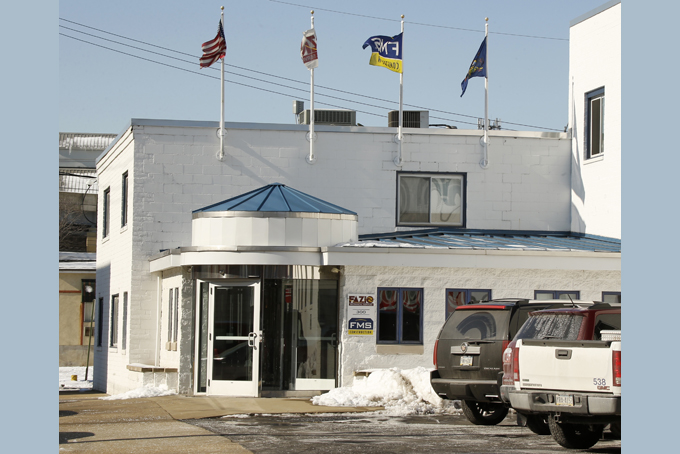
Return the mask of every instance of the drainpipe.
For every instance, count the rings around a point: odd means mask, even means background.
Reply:
[[[161,325],[162,321],[161,316],[161,307],[162,285],[161,277],[160,274],[157,278],[157,322],[156,326],[157,331],[156,336],[156,343],[155,362],[154,366],[160,367],[161,338]]]

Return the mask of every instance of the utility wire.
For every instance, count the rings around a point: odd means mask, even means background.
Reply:
[[[394,22],[401,22],[397,19],[390,19],[360,14],[321,8],[293,3],[277,0],[268,0],[271,2],[321,11],[324,11],[333,13],[380,20]],[[432,24],[413,22],[409,21],[408,24],[430,27],[449,29],[463,31],[480,33],[484,33],[484,30],[478,30]],[[569,41],[565,38],[560,38],[540,36],[518,34],[499,32],[493,32],[493,31],[488,33],[491,34],[530,38],[563,41]]]
[[[217,79],[204,73],[189,70],[117,50],[68,35],[60,33],[60,35],[79,41],[129,56],[176,69]],[[182,59],[106,38],[61,25],[61,28],[142,51],[191,64],[196,62]],[[190,57],[194,59],[199,58],[194,55],[167,48],[102,30],[62,18],[60,20],[125,39]],[[224,65],[242,70],[301,84],[308,84],[301,81],[224,63]],[[363,98],[371,99],[392,104],[392,101],[318,85],[316,87]],[[247,77],[254,80],[306,93],[306,89],[297,88],[277,83],[251,77],[229,71],[224,72],[240,77]],[[446,114],[476,119],[479,117],[440,110],[408,104],[404,106]],[[318,93],[321,96],[380,109],[385,109],[386,107],[341,98],[326,94]],[[290,97],[290,95],[233,81],[227,80],[227,82],[284,96]],[[547,130],[562,131],[558,129],[510,122],[506,121],[502,123]],[[431,116],[431,118],[473,125],[477,124],[460,120]],[[358,110],[357,112],[381,117],[384,115]],[[319,101],[320,104],[338,108],[345,108],[339,106]],[[219,69],[212,67],[208,69],[219,71]]]
[[[153,54],[187,63],[194,64],[195,62],[168,55],[163,54],[149,50],[112,40],[87,33],[63,26],[59,27],[80,33],[100,39],[122,45]],[[294,90],[301,91],[306,93],[306,89],[292,87],[282,84],[248,76],[229,71],[225,71],[225,73],[241,77],[247,77],[252,80]],[[354,101],[322,93],[317,93],[318,95],[338,100],[367,106],[382,109],[388,109],[385,107],[358,101]],[[455,121],[460,123],[475,124],[473,123],[437,117],[431,117],[442,119],[448,121]],[[392,101],[366,96],[368,98],[390,103]],[[335,90],[345,93],[357,96],[363,96],[356,94],[339,90]],[[424,110],[429,109],[423,107],[408,105],[414,107]],[[75,39],[77,38],[64,34],[60,35]],[[96,45],[96,44],[83,40],[78,40],[86,43]],[[449,112],[441,111],[430,109],[430,110],[450,114]],[[299,82],[292,79],[282,78],[294,82]],[[478,118],[472,116],[460,115],[472,118]],[[109,50],[114,50],[107,47],[101,46]],[[278,93],[285,96],[290,96],[282,93]],[[383,115],[373,114],[372,115],[382,116]],[[211,67],[210,69],[219,70]],[[322,88],[326,87],[316,86]],[[158,63],[160,62],[152,61]]]

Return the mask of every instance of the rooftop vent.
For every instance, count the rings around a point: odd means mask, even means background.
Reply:
[[[351,126],[356,126],[356,111],[350,110],[320,110],[314,109],[314,120],[315,124],[320,125]],[[311,117],[309,108],[301,112],[299,119],[299,124],[310,124]]]
[[[403,111],[403,127],[410,128],[429,128],[429,111]],[[399,111],[395,110],[388,113],[388,127],[399,127]]]

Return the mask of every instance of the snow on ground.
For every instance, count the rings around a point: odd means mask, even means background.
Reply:
[[[397,368],[375,370],[367,377],[356,377],[351,386],[334,389],[327,393],[312,398],[313,405],[384,407],[384,414],[399,415],[460,413],[460,402],[443,400],[435,394],[431,387],[429,370],[422,367],[402,370]],[[88,381],[85,381],[85,367],[59,367],[59,389],[93,389],[93,367],[88,368]],[[170,390],[165,384],[157,387],[149,386],[132,390],[125,393],[104,397],[100,399],[113,400],[162,396],[176,394],[176,390]],[[71,381],[72,375],[76,375],[77,380]]]
[[[87,371],[88,378],[85,382],[86,367],[59,367],[59,386],[60,390],[65,389],[93,390],[93,367],[89,367]],[[170,390],[165,384],[157,387],[149,386],[135,389],[128,392],[100,398],[104,400],[116,400],[136,398],[163,396],[177,394],[176,390]],[[76,375],[76,381],[72,380],[72,375]]]
[[[92,389],[93,377],[93,367],[89,367],[87,371],[88,378],[85,382],[86,367],[59,367],[59,389]],[[76,381],[72,380],[72,375],[76,375]]]
[[[312,398],[312,403],[316,405],[339,406],[381,406],[385,408],[384,414],[397,415],[460,413],[460,407],[458,401],[449,401],[441,399],[431,388],[429,370],[422,367],[403,370],[396,368],[375,370],[367,377],[356,377],[352,386],[333,389],[327,393]]]
[[[157,387],[147,386],[131,390],[127,392],[119,394],[99,398],[103,400],[120,400],[136,398],[140,398],[164,396],[177,394],[176,390],[171,390],[165,385],[161,385]]]

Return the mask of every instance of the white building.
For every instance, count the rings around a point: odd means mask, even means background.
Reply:
[[[572,183],[572,231],[621,238],[621,5],[620,1],[610,1],[598,8],[570,22],[570,58],[569,127],[572,133],[573,178]]]
[[[614,216],[589,217],[591,198],[574,199],[600,183],[582,177],[587,165],[577,167],[570,133],[490,131],[489,168],[480,167],[482,131],[407,128],[403,149],[403,166],[397,167],[396,128],[316,125],[315,164],[308,164],[307,126],[228,123],[224,159],[218,160],[218,123],[134,119],[98,160],[99,190],[95,388],[116,394],[149,383],[165,383],[185,394],[277,395],[316,392],[348,384],[356,373],[371,368],[431,366],[433,343],[449,309],[476,299],[510,297],[539,298],[568,296],[597,300],[620,297],[620,228]],[[621,189],[595,187],[600,192]],[[606,193],[596,203],[607,204]]]

